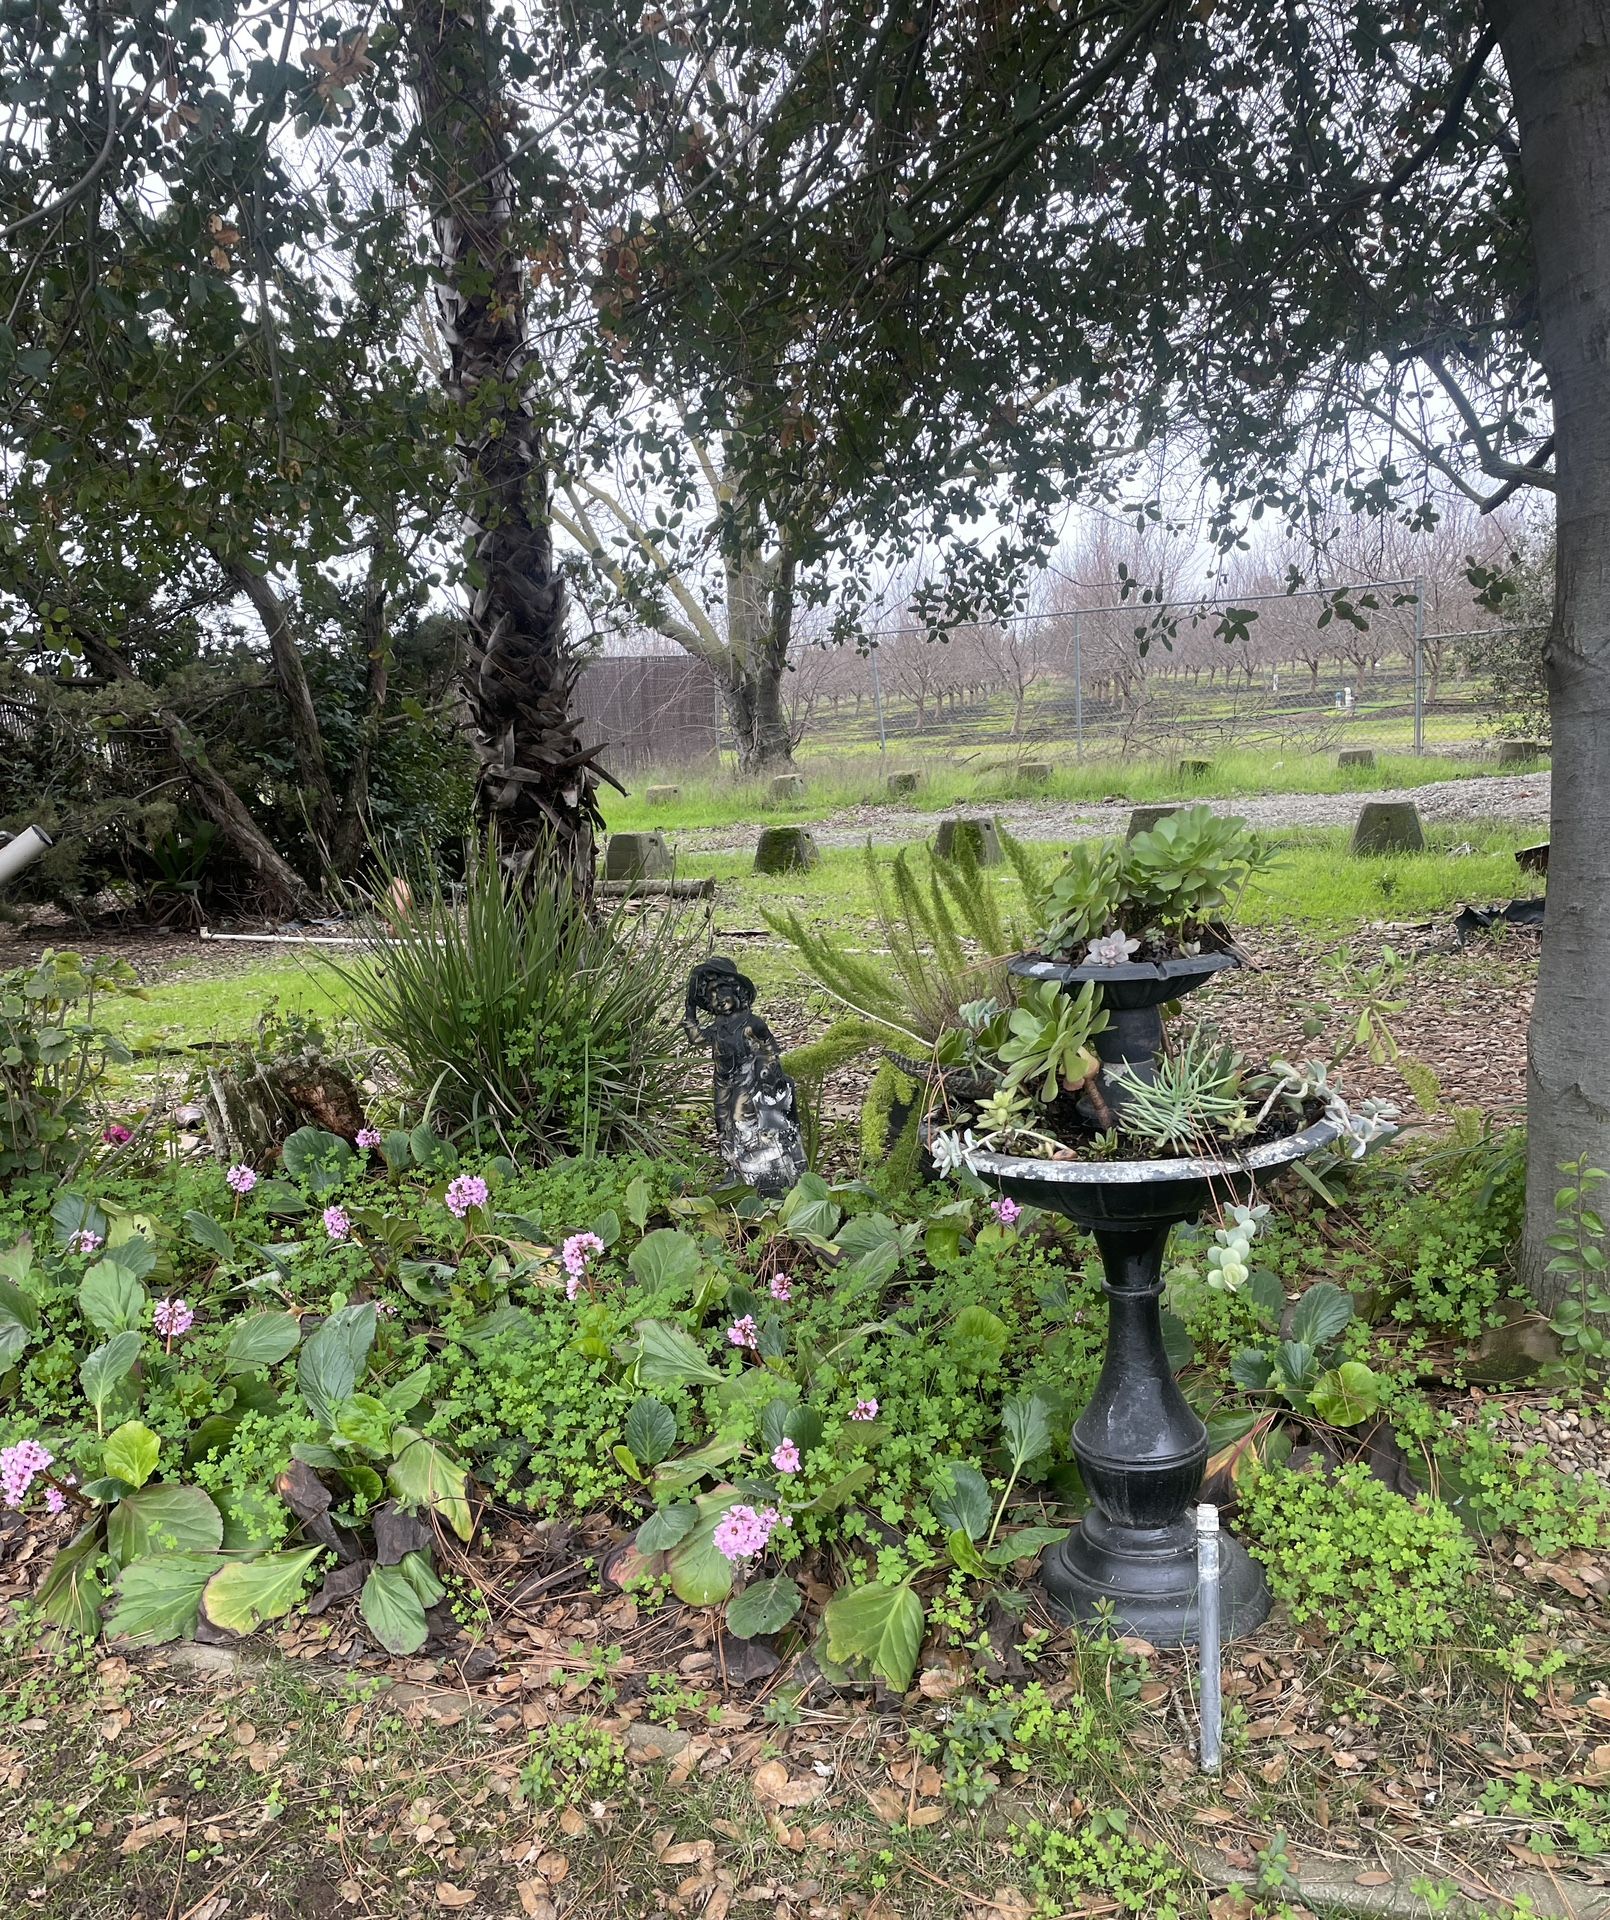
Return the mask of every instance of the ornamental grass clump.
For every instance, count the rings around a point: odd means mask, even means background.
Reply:
[[[678,1021],[686,974],[699,953],[680,908],[587,907],[568,878],[556,872],[526,892],[486,851],[468,867],[462,906],[448,900],[436,875],[407,877],[408,912],[365,924],[359,961],[338,965],[366,1031],[401,1065],[438,1125],[490,1135],[517,1156],[546,1162],[574,1153],[663,1150],[667,1127],[689,1094],[691,1063]]]

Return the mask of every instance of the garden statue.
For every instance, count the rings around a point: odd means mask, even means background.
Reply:
[[[808,1169],[798,1123],[795,1087],[782,1066],[777,1044],[766,1022],[754,1012],[755,987],[730,959],[716,957],[694,968],[687,989],[684,1028],[691,1042],[712,1048],[714,1072],[713,1101],[718,1148],[725,1161],[742,1180],[763,1194],[781,1194],[791,1189]]]

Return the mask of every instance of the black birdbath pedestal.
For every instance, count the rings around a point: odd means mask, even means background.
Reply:
[[[975,1151],[968,1162],[982,1179],[1018,1202],[1060,1213],[1093,1234],[1102,1257],[1109,1311],[1106,1351],[1097,1387],[1072,1429],[1072,1446],[1092,1505],[1078,1528],[1046,1556],[1041,1577],[1054,1609],[1067,1619],[1093,1620],[1108,1606],[1118,1630],[1160,1645],[1194,1644],[1198,1636],[1196,1541],[1189,1510],[1208,1457],[1207,1429],[1180,1393],[1165,1351],[1161,1325],[1162,1269],[1169,1233],[1214,1200],[1246,1202],[1258,1178],[1329,1144],[1338,1136],[1334,1125],[1321,1120],[1300,1132],[1231,1157],[1148,1161],[1055,1161]],[[1221,1538],[1221,1608],[1225,1637],[1248,1633],[1264,1619],[1271,1603],[1263,1576],[1238,1542]]]
[[[1194,1644],[1198,1638],[1197,1549],[1190,1508],[1208,1457],[1207,1430],[1175,1384],[1160,1327],[1164,1254],[1174,1225],[1196,1218],[1210,1202],[1247,1202],[1259,1177],[1329,1145],[1338,1129],[1322,1120],[1283,1139],[1221,1157],[1144,1160],[1050,1160],[974,1150],[967,1162],[980,1177],[1017,1202],[1060,1213],[1094,1235],[1102,1258],[1109,1311],[1106,1351],[1096,1390],[1072,1429],[1072,1446],[1092,1506],[1077,1528],[1045,1557],[1041,1578],[1053,1606],[1065,1619],[1093,1620],[1109,1612],[1118,1629],[1158,1645]],[[1091,1041],[1100,1062],[1101,1107],[1081,1101],[1081,1116],[1105,1127],[1122,1118],[1128,1095],[1106,1070],[1116,1066],[1136,1080],[1152,1081],[1163,1040],[1162,1009],[1240,961],[1233,948],[1156,962],[1077,965],[1029,953],[1009,962],[1012,973],[1073,992],[1091,980],[1099,986],[1110,1024]],[[1248,1633],[1266,1617],[1271,1601],[1262,1574],[1238,1542],[1225,1536],[1220,1543],[1221,1615],[1225,1637]]]

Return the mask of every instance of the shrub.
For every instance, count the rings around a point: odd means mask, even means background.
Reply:
[[[1331,1636],[1390,1657],[1446,1643],[1458,1626],[1462,1596],[1476,1565],[1473,1545],[1450,1508],[1435,1499],[1406,1500],[1356,1463],[1329,1475],[1274,1467],[1259,1475],[1245,1496],[1243,1510],[1249,1548],[1265,1569],[1270,1587],[1298,1626],[1315,1621]]]
[[[413,904],[395,928],[371,921],[358,964],[338,967],[351,990],[359,1018],[377,1042],[405,1064],[419,1093],[452,1126],[489,1130],[507,1146],[546,1161],[573,1151],[596,1152],[663,1147],[665,1127],[689,1087],[692,1061],[675,1015],[697,948],[676,909],[589,913],[560,876],[526,894],[485,852],[469,866],[462,909],[449,902],[437,874],[408,882]]]
[[[120,1041],[95,1022],[97,996],[139,992],[137,978],[126,962],[99,957],[84,962],[75,952],[46,952],[37,965],[0,974],[0,1183],[20,1176],[59,1173],[88,1143],[84,1135],[99,1123],[95,1103],[108,1066],[129,1059]]]

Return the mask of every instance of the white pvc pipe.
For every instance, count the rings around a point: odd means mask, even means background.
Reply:
[[[49,836],[36,826],[30,825],[0,847],[0,885],[6,884],[31,863],[51,847],[53,843]]]
[[[1219,1510],[1209,1502],[1196,1508],[1200,1674],[1200,1770],[1210,1775],[1218,1772],[1221,1764],[1222,1736],[1220,1572]]]

